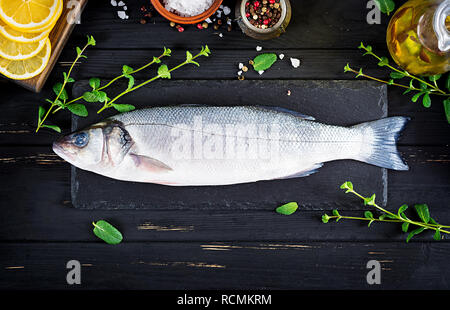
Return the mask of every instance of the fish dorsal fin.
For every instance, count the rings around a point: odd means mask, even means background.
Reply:
[[[295,111],[285,108],[281,107],[269,106],[258,106],[258,107],[263,109],[270,110],[278,112],[290,114],[303,119],[308,120],[315,120],[315,118],[311,116],[303,114],[299,112]]]
[[[159,173],[171,171],[173,169],[164,163],[156,159],[147,156],[134,154],[135,153],[131,153],[128,155],[130,155],[134,162],[136,166],[140,168],[148,171],[154,173]]]

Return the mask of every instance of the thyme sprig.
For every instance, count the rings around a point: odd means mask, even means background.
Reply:
[[[382,83],[406,89],[403,94],[406,94],[412,91],[416,92],[411,99],[412,102],[417,102],[422,96],[422,105],[427,108],[431,106],[431,99],[430,95],[437,95],[446,97],[443,101],[444,109],[447,120],[450,124],[450,74],[448,74],[445,85],[447,90],[440,89],[437,82],[443,75],[437,75],[429,76],[426,82],[426,78],[413,75],[408,72],[409,71],[399,69],[391,65],[387,57],[381,57],[375,54],[371,46],[369,45],[365,46],[362,41],[359,48],[365,51],[364,55],[370,55],[378,60],[378,66],[389,68],[391,71],[389,80],[384,80],[365,74],[361,68],[358,70],[351,68],[349,64],[346,64],[344,68],[344,72],[351,72],[356,74],[356,78],[363,77]],[[395,81],[404,78],[410,79],[408,85],[402,84]],[[419,86],[415,86],[414,83],[419,83]]]
[[[429,207],[425,204],[416,204],[414,208],[421,221],[412,220],[405,215],[405,211],[408,209],[408,205],[402,205],[396,213],[389,211],[379,206],[375,201],[375,194],[369,197],[365,197],[354,190],[352,182],[346,181],[340,188],[362,199],[365,205],[372,206],[383,213],[378,217],[375,217],[372,212],[368,210],[364,212],[364,217],[354,217],[341,215],[338,210],[333,210],[332,215],[324,214],[322,217],[322,222],[327,223],[331,220],[336,220],[336,222],[342,219],[368,221],[368,227],[370,227],[373,222],[381,222],[402,223],[402,232],[408,232],[410,226],[416,226],[416,228],[410,231],[405,241],[408,242],[415,236],[426,230],[434,230],[434,240],[442,240],[441,233],[450,234],[449,226],[439,224],[430,216]]]

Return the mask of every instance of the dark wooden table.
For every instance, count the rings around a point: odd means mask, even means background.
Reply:
[[[0,289],[325,289],[450,289],[450,270],[447,266],[450,255],[450,244],[446,240],[434,242],[430,233],[425,233],[407,244],[398,224],[377,224],[367,228],[365,223],[345,221],[323,225],[319,217],[328,210],[302,210],[289,217],[279,216],[273,211],[276,206],[268,205],[256,210],[150,210],[94,211],[78,210],[72,207],[70,191],[70,165],[57,157],[51,150],[51,143],[59,135],[49,131],[34,133],[38,105],[51,95],[51,85],[62,77],[74,55],[74,47],[85,43],[86,34],[94,35],[98,44],[88,52],[88,59],[75,67],[74,76],[77,80],[98,76],[107,79],[118,75],[123,64],[137,66],[159,52],[162,46],[170,47],[175,52],[169,64],[177,63],[183,58],[185,49],[194,50],[207,43],[213,51],[213,56],[202,60],[201,68],[187,68],[177,71],[173,78],[179,80],[236,80],[237,64],[256,56],[255,46],[262,45],[264,50],[298,57],[303,61],[299,70],[269,70],[261,76],[256,73],[247,74],[246,79],[295,79],[352,80],[355,76],[343,72],[344,64],[350,63],[355,67],[364,67],[367,73],[386,78],[388,73],[378,67],[374,59],[363,57],[357,47],[361,41],[371,44],[378,53],[386,55],[385,35],[388,19],[384,14],[380,25],[367,25],[366,1],[294,0],[292,21],[286,34],[272,41],[259,42],[244,36],[238,28],[231,32],[208,29],[201,31],[191,26],[182,34],[169,27],[168,22],[159,17],[144,25],[139,24],[142,1],[127,1],[130,19],[122,22],[108,1],[92,1],[88,4],[44,90],[38,96],[4,80],[0,80],[0,177]],[[388,208],[395,210],[402,204],[427,203],[438,222],[450,224],[449,127],[444,117],[442,104],[437,101],[428,109],[414,103],[398,89],[388,88],[389,115],[404,115],[412,118],[399,144],[399,148],[411,167],[409,173],[388,171]],[[100,241],[93,235],[91,221],[105,219],[115,224],[125,236],[125,241],[117,246],[110,246]],[[74,258],[82,263],[82,285],[70,286],[66,283],[66,263]],[[367,285],[367,261],[377,259],[382,267],[382,285]],[[61,112],[54,120],[67,132],[70,128],[70,116]],[[360,215],[365,208],[362,204],[360,211],[340,209],[350,215]],[[212,95],[212,101],[219,103],[224,99]],[[223,32],[223,39],[216,33]]]

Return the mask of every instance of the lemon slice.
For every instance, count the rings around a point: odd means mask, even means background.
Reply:
[[[48,36],[51,30],[51,28],[48,29],[42,32],[32,33],[27,33],[18,31],[12,28],[5,23],[0,19],[0,34],[4,36],[6,38],[12,41],[23,43],[31,43],[43,40],[44,39]]]
[[[60,6],[62,10],[62,0],[0,0],[0,18],[4,20],[8,25],[15,29],[20,31],[33,30],[45,28],[51,24],[58,12]]]
[[[0,73],[12,79],[21,80],[28,79],[36,76],[40,74],[44,69],[48,63],[51,53],[51,46],[50,41],[51,40],[47,39],[44,48],[35,56],[31,58],[24,60],[11,60],[5,59],[0,57]]]
[[[58,4],[57,13],[49,24],[47,24],[42,27],[37,28],[29,30],[27,29],[20,29],[21,32],[32,33],[43,32],[48,31],[50,32],[53,28],[57,22],[60,17],[62,13],[63,7],[63,1],[62,1]]]
[[[25,43],[15,42],[8,39],[0,35],[0,57],[2,57],[11,60],[22,60],[30,58],[38,54],[43,48],[46,42],[47,38],[45,38],[40,41],[32,43]]]

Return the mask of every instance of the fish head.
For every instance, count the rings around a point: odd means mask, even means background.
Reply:
[[[63,136],[53,143],[53,151],[59,156],[68,162],[83,169],[92,170],[93,166],[98,166],[102,161],[105,142],[102,126],[93,126],[84,130],[76,132]]]

